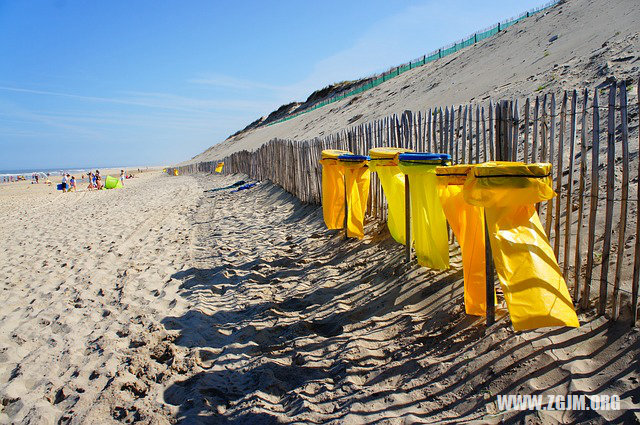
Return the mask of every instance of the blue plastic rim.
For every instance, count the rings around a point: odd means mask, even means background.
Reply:
[[[366,161],[370,160],[370,157],[365,155],[364,155],[344,154],[346,155],[341,155],[337,158],[340,160],[347,161]]]
[[[447,154],[443,154],[420,152],[408,152],[406,153],[401,153],[398,157],[400,161],[433,161],[438,160],[451,161],[451,155]]]

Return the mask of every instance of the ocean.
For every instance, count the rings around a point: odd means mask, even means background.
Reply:
[[[19,176],[23,176],[29,180],[33,174],[38,173],[51,174],[49,175],[56,176],[61,175],[64,173],[68,173],[72,175],[79,175],[86,174],[90,170],[95,170],[96,168],[89,167],[83,168],[77,167],[72,168],[48,168],[40,169],[36,168],[14,169],[0,170],[0,178],[13,176],[14,177]],[[115,168],[117,167],[98,167],[98,169],[104,169]]]

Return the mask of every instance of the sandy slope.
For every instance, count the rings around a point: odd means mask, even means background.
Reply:
[[[581,316],[582,328],[514,333],[501,306],[498,322],[486,332],[482,320],[466,316],[462,304],[462,273],[458,249],[452,248],[453,269],[445,274],[403,262],[402,247],[393,242],[385,229],[369,226],[364,241],[345,241],[339,233],[325,231],[319,207],[303,205],[278,188],[265,182],[245,192],[205,191],[230,184],[243,176],[170,177],[153,174],[136,179],[122,191],[63,195],[35,194],[0,198],[1,225],[0,298],[0,423],[227,423],[250,424],[293,423],[455,423],[477,419],[494,423],[506,418],[526,419],[532,422],[629,421],[640,418],[628,408],[640,405],[639,375],[640,333],[623,324],[613,325],[603,319]],[[624,410],[617,412],[546,412],[498,413],[495,403],[497,393],[619,393]]]
[[[410,71],[360,95],[337,102],[283,123],[250,131],[215,145],[189,162],[209,161],[223,158],[231,153],[245,149],[253,150],[275,137],[302,140],[330,134],[346,128],[406,110],[419,111],[434,107],[442,107],[492,99],[518,98],[565,89],[593,88],[613,77],[622,80],[634,77],[634,86],[640,73],[640,2],[633,0],[569,0],[545,12],[520,22],[497,35],[450,56]],[[630,93],[629,103],[635,102],[635,93]],[[554,35],[557,39],[550,41]]]

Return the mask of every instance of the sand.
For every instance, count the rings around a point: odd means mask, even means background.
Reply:
[[[636,0],[569,0],[518,23],[496,35],[454,54],[407,72],[359,95],[342,100],[282,123],[249,131],[216,144],[186,163],[219,160],[237,151],[256,149],[273,138],[303,140],[326,136],[347,128],[410,110],[416,113],[431,108],[518,98],[522,103],[526,97],[589,87],[592,91],[613,78],[637,85],[640,67],[640,3]],[[629,103],[634,104],[637,98],[634,89],[629,95]]]
[[[403,248],[392,241],[384,225],[369,224],[364,241],[346,241],[339,232],[325,231],[319,207],[304,205],[269,182],[239,193],[207,190],[228,185],[244,176],[168,176],[147,172],[118,191],[84,192],[67,194],[30,191],[10,195],[0,186],[1,241],[0,274],[0,423],[332,423],[383,423],[388,424],[517,420],[570,423],[577,421],[637,421],[640,402],[639,377],[640,332],[624,323],[613,324],[602,318],[580,316],[582,328],[514,332],[500,302],[497,323],[485,331],[483,320],[464,315],[459,249],[451,246],[453,268],[447,272],[435,272],[403,261]],[[620,394],[623,410],[614,412],[497,412],[496,393],[553,393]]]
[[[158,179],[158,172],[142,174],[126,182],[123,190],[72,193],[64,194],[44,185],[10,184],[0,186],[0,249],[0,293],[2,308],[0,314],[0,394],[2,401],[1,423],[68,423],[72,417],[74,423],[104,423],[127,413],[119,408],[134,399],[133,390],[123,390],[132,376],[132,357],[142,344],[161,344],[164,333],[150,332],[158,322],[147,318],[163,315],[160,311],[181,311],[186,302],[176,294],[179,283],[170,277],[183,266],[188,252],[186,214],[193,209],[200,193],[190,179]]]

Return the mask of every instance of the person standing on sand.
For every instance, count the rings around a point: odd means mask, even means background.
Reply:
[[[120,181],[123,187],[124,187],[125,173],[125,171],[123,170],[121,170],[120,175]]]
[[[89,190],[93,189],[93,174],[92,172],[88,172],[87,176],[89,183],[87,187],[88,191]]]
[[[62,189],[63,193],[67,192],[67,184],[68,178],[67,180],[67,175],[63,173],[62,182]]]
[[[95,179],[96,177],[96,189],[102,189],[102,183],[100,174],[99,170],[96,170]]]
[[[76,182],[75,176],[71,176],[70,183],[70,187],[69,191],[73,190],[74,192],[77,191]]]

